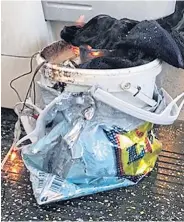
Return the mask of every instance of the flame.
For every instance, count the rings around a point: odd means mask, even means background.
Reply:
[[[88,45],[87,48],[89,51],[89,55],[90,55],[95,58],[98,57],[100,57],[104,55],[104,53],[103,52],[99,50],[100,51],[96,50],[93,50],[91,46]],[[79,56],[80,55],[80,51],[79,47],[73,46],[71,46],[71,48],[76,56]]]
[[[84,25],[84,19],[85,19],[84,15],[81,15],[76,22],[76,26],[81,27],[85,26]]]
[[[12,167],[11,171],[14,173],[18,173],[18,171],[15,165],[14,167]]]
[[[79,47],[73,46],[71,46],[72,49],[75,55],[78,56],[80,55],[80,52]]]
[[[13,161],[14,161],[17,156],[17,155],[16,151],[12,151],[12,153],[10,155],[10,160]]]
[[[90,54],[94,57],[99,57],[103,56],[103,52],[99,51],[91,51]]]
[[[87,48],[89,51],[89,55],[95,58],[96,57],[100,57],[104,55],[102,51],[98,50],[100,51],[96,50],[93,50],[91,46],[88,45]],[[84,25],[84,19],[85,19],[84,15],[81,15],[76,22],[76,26],[81,27],[85,26]],[[79,47],[73,46],[71,46],[71,48],[75,55],[78,56],[80,55],[80,51]]]

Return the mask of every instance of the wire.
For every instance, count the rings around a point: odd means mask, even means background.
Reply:
[[[33,81],[33,96],[34,94],[33,98],[33,102],[35,105],[36,101],[36,91],[35,78]]]
[[[25,106],[26,106],[26,101],[28,97],[30,91],[32,87],[32,84],[34,84],[34,81],[37,74],[40,69],[46,62],[45,60],[44,62],[43,62],[39,65],[37,67],[34,73],[30,84],[28,90],[26,94],[26,96],[24,100],[23,107],[21,111],[22,112],[23,111]],[[36,97],[35,89],[34,87],[34,93]]]
[[[1,56],[13,57],[18,58],[24,58],[22,59],[32,58],[32,56],[21,56],[17,55],[5,54],[2,53]]]
[[[33,69],[33,60],[35,56],[36,55],[40,52],[37,52],[30,57],[28,58],[31,58],[30,63],[30,71],[19,76],[11,80],[10,85],[10,86],[14,91],[17,95],[18,99],[19,97],[20,102],[22,102],[22,100],[18,92],[13,85],[13,82],[19,79],[32,73]],[[19,59],[19,56],[15,56],[18,57]]]

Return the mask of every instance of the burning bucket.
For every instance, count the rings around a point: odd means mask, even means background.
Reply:
[[[158,114],[152,112],[160,105],[160,101],[154,99],[154,95],[156,76],[160,74],[162,70],[162,63],[157,59],[144,65],[130,68],[114,69],[85,69],[66,67],[63,62],[67,59],[79,63],[81,59],[78,55],[80,50],[70,45],[63,40],[61,40],[53,43],[42,50],[37,57],[38,64],[45,62],[41,70],[42,75],[41,84],[45,84],[44,82],[55,84],[56,83],[64,83],[64,88],[65,92],[78,93],[85,92],[90,90],[94,98],[101,101],[106,104],[121,111],[143,120],[158,124],[171,124],[176,120],[183,105],[184,99],[178,108],[176,102],[181,99],[184,95],[183,93],[173,100],[164,89],[162,97],[167,108],[160,110],[164,111]],[[92,56],[99,56],[99,51],[98,54],[92,54]]]
[[[72,92],[84,92],[88,90],[92,87],[97,86],[108,92],[113,94],[118,98],[135,106],[141,108],[145,107],[147,105],[154,105],[149,103],[142,97],[146,97],[151,101],[153,96],[154,88],[155,84],[156,76],[160,74],[162,69],[162,65],[159,60],[155,60],[147,64],[136,67],[119,69],[98,70],[90,69],[76,69],[64,67],[58,63],[59,60],[63,60],[64,57],[68,59],[69,55],[72,58],[76,57],[64,41],[60,41],[52,44],[41,51],[37,58],[38,64],[46,60],[50,62],[46,63],[42,69],[42,73],[48,78],[55,81],[64,82],[67,84],[65,90]],[[92,52],[98,56],[101,52]],[[78,48],[74,48],[75,54]],[[63,55],[66,54],[66,57]]]
[[[71,46],[62,41],[59,41],[47,47],[41,51],[37,58],[39,64],[45,62],[41,70],[41,78],[38,83],[42,90],[42,95],[43,99],[47,99],[43,110],[37,109],[38,117],[35,122],[35,127],[24,137],[15,143],[17,148],[26,140],[31,140],[32,144],[21,147],[23,160],[28,170],[30,171],[34,194],[37,201],[40,205],[95,193],[121,187],[125,187],[136,184],[148,174],[153,168],[161,149],[161,145],[152,132],[153,123],[162,124],[171,124],[178,116],[184,101],[182,101],[179,108],[175,103],[184,96],[184,92],[174,100],[163,90],[158,90],[155,86],[155,79],[161,70],[161,63],[157,60],[151,62],[145,65],[127,69],[99,70],[83,69],[64,67],[66,57],[74,59],[66,62],[71,66],[73,61],[78,62],[82,59],[77,57]],[[27,101],[26,106],[36,109],[35,105],[31,105],[31,101]],[[63,89],[57,89],[54,85],[59,83]],[[25,121],[22,121],[25,129]],[[25,111],[25,116],[29,114]],[[89,56],[97,56],[93,54]]]

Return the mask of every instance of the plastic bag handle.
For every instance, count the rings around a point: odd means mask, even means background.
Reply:
[[[171,111],[172,111],[173,107],[177,105],[176,103],[183,97],[184,97],[184,92],[182,93],[175,98],[175,99],[170,102],[166,108],[161,114],[164,115],[170,115]],[[177,110],[177,113],[174,115],[179,116],[179,114],[184,104],[184,99],[183,99],[180,104]]]
[[[34,141],[32,142],[36,142],[38,139],[38,137],[40,134],[41,131],[41,135],[44,136],[45,134],[45,132],[43,124],[44,121],[43,121],[49,110],[57,103],[61,102],[61,101],[63,98],[63,94],[62,94],[60,95],[54,99],[51,103],[46,106],[44,110],[40,110],[35,129],[29,134],[25,136],[18,141],[17,141],[15,145],[17,150],[18,149],[21,149],[21,147],[19,148],[17,147],[23,142],[31,138]],[[31,105],[31,103],[27,103],[30,105]],[[32,105],[33,107],[33,104]]]
[[[179,114],[184,103],[184,99],[181,103],[179,107],[177,106],[176,102],[184,96],[184,92],[174,99],[174,100],[169,96],[170,101],[171,101],[165,109],[164,111],[163,111],[159,114],[151,112],[148,111],[137,107],[131,104],[119,99],[106,91],[103,90],[99,88],[94,89],[93,87],[90,91],[94,98],[112,107],[137,118],[146,121],[151,122],[155,124],[166,125],[172,124],[177,118]],[[170,115],[171,111],[174,105],[176,109],[176,113],[174,115]]]
[[[35,131],[32,132],[29,134],[25,136],[15,143],[15,149],[18,150],[22,149],[22,147],[19,147],[22,143],[28,140],[32,140],[33,143],[37,141],[37,137],[35,133],[33,132]],[[35,138],[35,140],[32,139]]]

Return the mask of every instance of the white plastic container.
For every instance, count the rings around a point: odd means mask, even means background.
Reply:
[[[184,93],[181,94],[173,100],[164,89],[163,91],[162,89],[164,100],[161,97],[162,105],[165,101],[165,107],[159,108],[160,104],[159,100],[156,101],[153,97],[155,87],[156,77],[162,72],[162,63],[157,59],[144,65],[130,68],[114,69],[106,69],[101,70],[97,69],[88,69],[68,68],[61,65],[48,62],[49,61],[57,61],[53,59],[56,56],[63,57],[63,53],[67,48],[66,41],[61,40],[53,43],[42,50],[37,56],[37,60],[38,64],[44,64],[41,70],[42,75],[41,82],[46,88],[48,83],[52,83],[49,87],[56,82],[62,82],[66,83],[65,91],[72,92],[84,92],[89,91],[94,98],[112,107],[137,118],[157,124],[165,125],[172,124],[177,118],[184,103]],[[176,104],[180,100],[181,102],[179,106]],[[156,114],[154,111],[157,109]]]
[[[152,100],[156,78],[156,76],[160,74],[162,70],[162,65],[159,60],[155,60],[147,64],[135,67],[130,68],[114,69],[103,70],[87,69],[77,69],[62,67],[58,65],[54,65],[49,63],[46,64],[47,68],[47,72],[45,72],[45,76],[53,80],[61,82],[65,82],[67,85],[65,89],[66,91],[75,92],[84,92],[88,90],[92,87],[99,87],[104,90],[112,94],[118,98],[124,101],[132,104],[140,108],[142,108],[147,105],[154,106],[154,101]],[[37,61],[39,65],[45,60],[38,54]],[[48,70],[53,70],[49,73]]]

